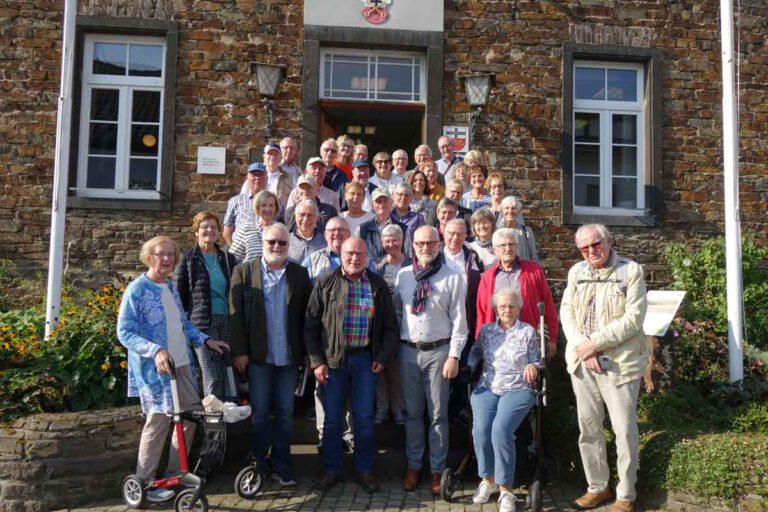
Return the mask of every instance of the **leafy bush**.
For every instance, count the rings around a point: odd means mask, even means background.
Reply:
[[[670,268],[673,278],[670,288],[687,291],[687,296],[680,315],[691,322],[696,321],[710,320],[716,334],[727,334],[726,279],[724,238],[720,237],[705,241],[698,250],[692,251],[690,247],[678,243],[669,245],[662,256]],[[768,247],[757,247],[752,239],[744,238],[741,245],[742,253],[743,298],[745,313],[745,339],[754,346],[768,351],[768,270],[763,265],[768,258]]]
[[[0,315],[0,421],[6,421],[19,416],[36,412],[101,408],[125,403],[126,358],[124,349],[115,338],[117,314],[122,290],[107,286],[97,292],[87,291],[78,297],[64,296],[62,303],[62,313],[59,324],[48,340],[44,340],[44,314],[36,310],[11,311]]]

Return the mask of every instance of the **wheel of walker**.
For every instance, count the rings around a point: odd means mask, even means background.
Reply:
[[[440,495],[443,500],[447,502],[450,502],[454,493],[456,485],[456,481],[453,474],[452,470],[450,468],[446,468],[443,472],[441,477],[440,488]]]
[[[207,498],[201,493],[196,502],[194,508],[189,508],[195,491],[194,489],[185,489],[175,498],[174,507],[175,512],[188,512],[192,511],[197,512],[207,512],[209,506]]]
[[[132,474],[125,477],[122,483],[122,495],[124,503],[130,508],[133,509],[143,508],[146,501],[146,492],[142,481],[137,475]]]
[[[530,510],[533,512],[541,512],[543,507],[542,490],[542,484],[540,480],[535,480],[531,485],[528,490],[528,495],[530,502]]]
[[[235,491],[241,498],[248,499],[253,499],[259,491],[262,484],[262,475],[255,466],[251,465],[244,468],[239,472],[235,480]]]

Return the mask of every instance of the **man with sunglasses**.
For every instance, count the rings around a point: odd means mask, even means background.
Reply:
[[[338,155],[338,145],[335,139],[329,138],[322,143],[320,151],[321,157],[326,164],[326,174],[322,185],[330,189],[337,194],[349,180],[347,176],[342,169],[338,168],[334,163]]]
[[[312,286],[306,269],[288,260],[289,231],[285,225],[276,222],[263,232],[263,256],[247,261],[235,267],[229,292],[231,337],[230,345],[235,369],[248,374],[253,427],[252,450],[263,472],[270,469],[280,486],[296,485],[290,457],[290,438],[293,427],[294,390],[299,368],[305,353],[303,341],[304,320]],[[274,424],[269,430],[270,413],[274,413]],[[271,449],[270,468],[265,458]]]
[[[634,261],[618,255],[613,249],[613,237],[605,226],[598,224],[580,226],[575,235],[576,244],[584,260],[570,269],[560,311],[563,330],[567,340],[565,356],[577,404],[577,413],[580,430],[579,446],[588,487],[587,492],[573,503],[575,507],[583,510],[596,508],[612,498],[612,493],[608,485],[610,476],[603,425],[606,406],[616,438],[618,483],[616,489],[616,500],[610,512],[633,512],[635,508],[638,461],[638,432],[636,408],[641,380],[648,364],[649,350],[642,328],[647,308],[646,289],[642,267]]]

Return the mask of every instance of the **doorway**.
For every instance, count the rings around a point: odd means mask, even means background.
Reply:
[[[424,105],[405,104],[329,101],[320,101],[320,142],[331,137],[335,138],[346,133],[358,143],[367,144],[369,151],[369,157],[372,161],[374,155],[382,150],[391,153],[397,149],[404,149],[409,154],[409,164],[415,149],[424,139]]]

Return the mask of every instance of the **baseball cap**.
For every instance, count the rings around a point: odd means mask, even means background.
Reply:
[[[298,178],[297,183],[297,187],[303,184],[308,184],[312,186],[313,188],[316,184],[316,180],[314,176],[304,175],[303,175]]]
[[[384,188],[378,187],[371,194],[371,199],[374,203],[379,197],[386,197],[391,199],[391,196],[388,190]]]
[[[318,157],[313,157],[309,159],[307,163],[307,168],[315,163],[320,163],[324,166],[326,166],[325,162],[322,158]]]
[[[264,154],[266,154],[270,152],[271,151],[275,151],[280,152],[280,146],[274,143],[269,143],[265,145],[264,150]]]
[[[248,173],[255,172],[262,172],[267,173],[266,168],[262,162],[256,162],[258,163],[253,163],[249,165],[248,169]]]
[[[355,159],[352,165],[353,168],[364,167],[370,167],[369,163],[364,159]]]

